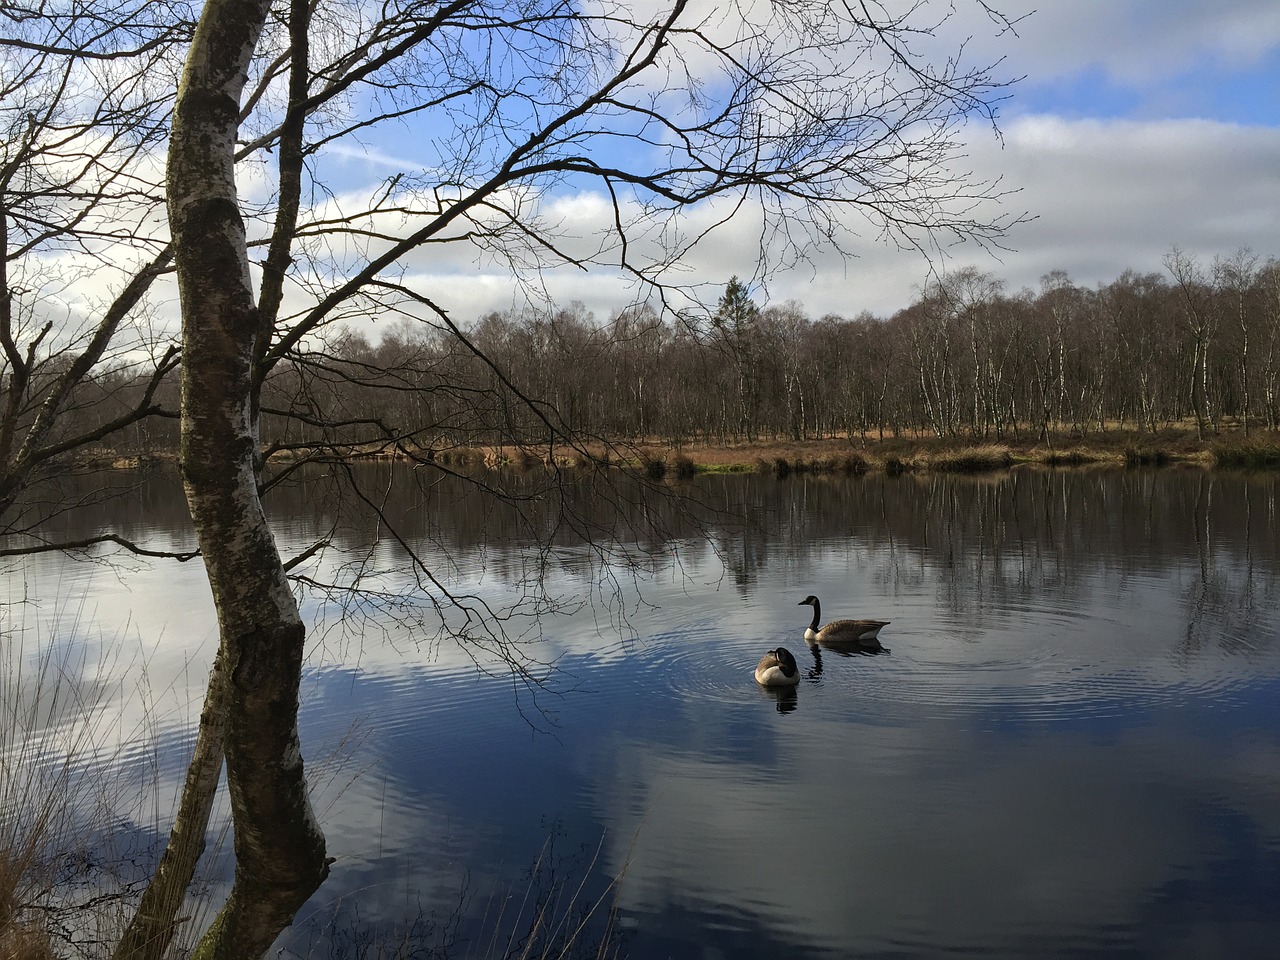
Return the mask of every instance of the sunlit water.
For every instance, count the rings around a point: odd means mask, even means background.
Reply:
[[[485,939],[539,882],[527,877],[545,845],[561,874],[588,874],[584,904],[621,876],[614,898],[629,957],[1275,957],[1280,931],[1280,606],[1276,478],[1177,472],[1024,472],[986,478],[704,479],[688,489],[700,499],[746,511],[746,523],[709,513],[707,539],[676,523],[670,538],[631,542],[636,568],[602,567],[562,532],[544,580],[567,609],[509,625],[513,636],[537,628],[520,649],[544,684],[514,682],[499,662],[436,637],[428,608],[419,629],[306,593],[303,608],[314,621],[300,724],[335,870],[282,943],[293,954],[330,956],[329,940],[383,954],[434,914],[460,956],[502,956],[506,945]],[[45,554],[8,571],[9,623],[28,653],[64,646],[126,742],[109,762],[154,773],[176,791],[215,640],[209,596],[200,565],[130,561],[128,570]],[[500,603],[512,598],[533,547],[497,521],[463,529],[469,499],[437,489],[415,544],[438,561],[443,585]],[[796,602],[810,592],[822,597],[825,615],[888,618],[879,656],[809,649],[800,637],[811,611]],[[336,579],[358,561],[388,582],[408,582],[398,547],[369,526],[345,530],[310,576]],[[159,490],[131,515],[131,536],[168,547],[189,543],[176,490]],[[296,554],[333,529],[329,512],[305,493],[275,510],[282,552]],[[761,691],[751,677],[761,653],[783,643],[797,655],[804,679],[792,696]]]

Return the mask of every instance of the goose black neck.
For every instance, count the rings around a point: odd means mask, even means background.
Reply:
[[[813,616],[810,630],[811,629],[815,631],[819,630],[820,614],[820,603],[816,598],[812,604],[813,608]]]

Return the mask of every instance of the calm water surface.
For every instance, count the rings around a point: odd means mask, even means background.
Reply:
[[[565,609],[508,623],[542,685],[515,683],[492,653],[439,638],[431,605],[381,612],[308,589],[303,607],[313,622],[301,728],[335,870],[285,941],[290,954],[330,956],[326,938],[385,951],[414,919],[464,903],[450,930],[457,956],[495,955],[480,932],[501,925],[532,885],[530,866],[551,839],[550,861],[566,875],[595,864],[584,897],[621,872],[616,903],[629,957],[1275,957],[1280,931],[1280,610],[1276,477],[1177,472],[1024,472],[981,478],[705,478],[684,490],[707,507],[705,538],[666,500],[632,497],[616,521],[630,561],[602,561],[561,525],[549,553],[531,547],[530,527],[555,530],[554,517],[514,520],[447,482],[388,503],[446,588],[501,608],[540,575]],[[215,638],[202,567],[130,561],[127,569],[45,555],[8,571],[9,628],[25,630],[25,650],[66,647],[128,744],[111,762],[151,772],[176,791]],[[337,525],[321,477],[272,506],[282,551],[295,554],[323,535],[335,546],[303,571],[317,582],[342,581],[357,570],[384,589],[410,582],[402,550],[373,518]],[[131,494],[111,524],[154,547],[190,544],[177,490],[160,480]],[[848,656],[804,644],[805,594],[821,596],[825,615],[888,618],[882,656]],[[755,660],[781,642],[797,654],[805,678],[792,697],[762,692],[751,679]],[[670,535],[631,537],[629,521],[658,518]],[[611,508],[584,495],[577,507],[609,525]],[[150,831],[144,814],[122,814],[120,830]],[[398,472],[384,469],[377,483],[390,490]],[[745,523],[714,510],[745,509]]]

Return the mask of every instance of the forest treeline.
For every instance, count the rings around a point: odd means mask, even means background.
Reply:
[[[1043,276],[1038,290],[1011,291],[993,274],[966,268],[929,284],[910,305],[885,319],[869,315],[808,317],[801,303],[759,307],[740,280],[730,280],[715,310],[699,316],[665,316],[648,307],[629,308],[601,323],[580,305],[490,314],[462,330],[404,320],[390,322],[377,342],[346,328],[279,367],[264,388],[264,442],[358,446],[375,436],[405,439],[423,449],[490,443],[540,443],[558,428],[620,441],[653,439],[701,445],[778,439],[815,440],[845,435],[902,436],[1028,441],[1062,432],[1151,431],[1192,421],[1202,439],[1225,428],[1280,428],[1280,262],[1241,251],[1206,265],[1174,249],[1158,274],[1129,271],[1095,289],[1077,285],[1062,271]],[[176,429],[154,419],[123,441],[153,447],[176,442]],[[129,383],[101,384],[118,404],[128,402]]]

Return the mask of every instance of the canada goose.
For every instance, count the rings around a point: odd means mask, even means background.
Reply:
[[[814,618],[804,634],[805,640],[812,643],[857,643],[872,646],[878,645],[877,635],[882,627],[886,626],[889,622],[869,619],[852,619],[834,620],[819,628],[821,607],[817,596],[809,595],[797,605],[812,605]]]
[[[799,683],[800,677],[796,661],[793,655],[784,648],[780,647],[766,653],[757,666],[755,672],[755,680],[763,686],[793,686]]]

